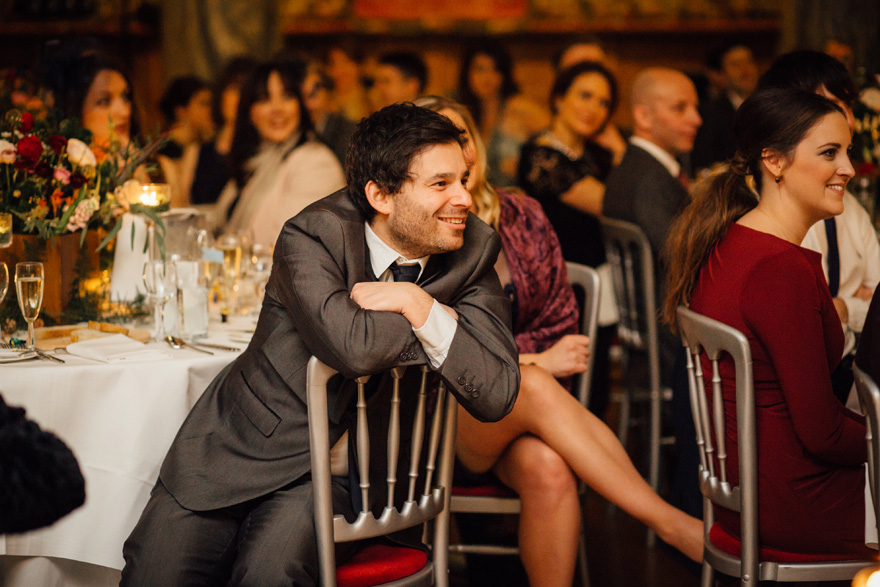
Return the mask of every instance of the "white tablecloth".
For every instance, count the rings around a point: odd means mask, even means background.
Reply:
[[[63,354],[64,365],[46,361],[35,361],[0,366],[0,390],[7,404],[26,407],[28,417],[59,436],[73,450],[86,480],[86,503],[51,527],[20,535],[0,536],[0,555],[56,557],[117,569],[123,568],[122,545],[139,518],[158,475],[161,463],[178,429],[193,405],[216,374],[238,355],[233,352],[215,351],[213,356],[186,349],[171,351],[172,358],[156,362],[106,364]],[[232,343],[242,349],[246,344]],[[239,338],[251,335],[233,334]]]

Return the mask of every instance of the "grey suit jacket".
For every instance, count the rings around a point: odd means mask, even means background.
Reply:
[[[285,224],[275,247],[273,267],[254,338],[245,352],[218,375],[198,401],[181,428],[161,468],[160,479],[181,505],[196,512],[220,508],[263,496],[310,472],[306,394],[306,364],[313,354],[346,377],[380,372],[398,364],[426,364],[426,357],[408,321],[400,314],[363,310],[348,296],[355,282],[374,281],[364,236],[364,221],[344,189],[313,204]],[[512,409],[519,386],[517,352],[510,326],[509,304],[493,268],[501,243],[494,231],[471,214],[467,222],[464,247],[454,252],[432,255],[417,284],[436,299],[456,309],[460,318],[447,358],[437,373],[470,413],[485,421],[497,421]],[[353,421],[355,388],[348,382],[329,390],[330,442],[334,445]],[[390,386],[385,380],[367,402],[377,410],[386,409],[378,400]],[[412,368],[406,378],[419,376]]]

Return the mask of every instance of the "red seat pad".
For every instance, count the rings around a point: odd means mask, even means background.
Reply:
[[[427,563],[427,555],[424,551],[414,548],[398,547],[381,544],[374,544],[366,547],[360,551],[351,559],[336,569],[337,587],[369,587],[398,580],[411,575],[424,568]]]
[[[452,496],[481,497],[516,498],[519,496],[511,489],[501,484],[491,484],[469,487],[465,487],[453,486],[452,491]]]
[[[800,563],[821,562],[837,562],[849,560],[858,560],[854,557],[844,555],[808,554],[788,552],[765,547],[760,547],[759,552],[759,561]],[[722,528],[719,523],[715,523],[710,530],[710,540],[716,547],[733,556],[741,557],[741,542]]]

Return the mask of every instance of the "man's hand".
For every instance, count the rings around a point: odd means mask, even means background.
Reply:
[[[840,320],[843,324],[848,324],[848,309],[845,302],[839,298],[833,298],[832,300],[835,308],[839,316]]]
[[[537,354],[520,356],[520,361],[527,363],[531,362],[545,369],[556,377],[565,377],[585,371],[587,367],[589,338],[579,334],[577,335],[565,335],[552,346],[541,353]]]
[[[362,282],[354,285],[350,295],[351,299],[363,309],[368,310],[393,312],[403,315],[411,324],[415,328],[420,328],[425,324],[432,308],[434,299],[420,287],[415,284],[407,282]]]
[[[866,301],[871,301],[874,294],[874,290],[864,286],[860,286],[853,295],[853,297]]]

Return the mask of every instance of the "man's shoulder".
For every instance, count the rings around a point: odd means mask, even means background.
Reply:
[[[613,169],[606,183],[606,200],[622,200],[629,201],[638,199],[638,191],[662,189],[667,178],[672,178],[667,169],[649,153],[637,145],[629,144],[620,164]]]

